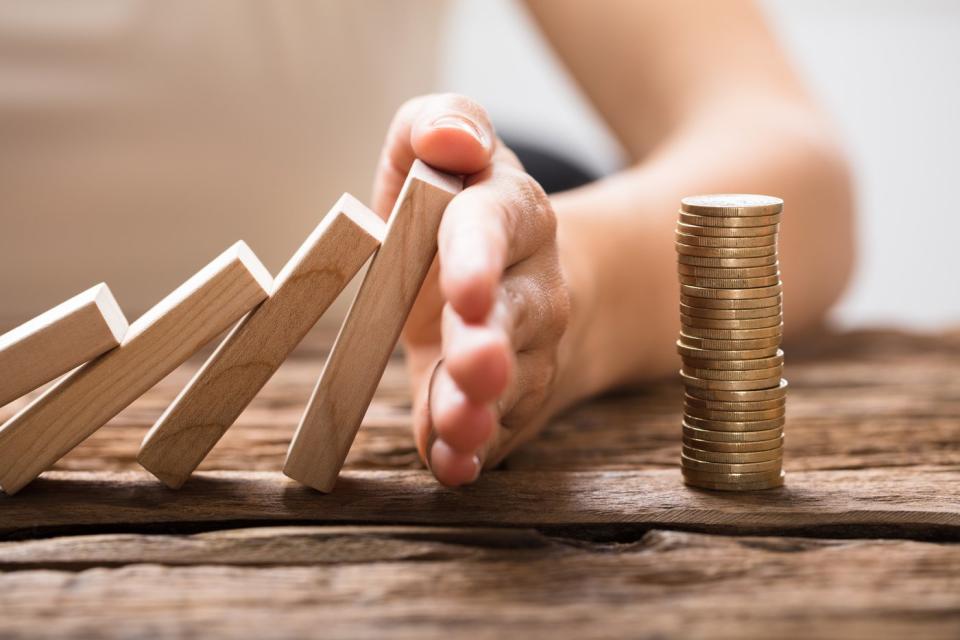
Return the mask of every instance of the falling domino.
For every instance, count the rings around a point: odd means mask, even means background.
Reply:
[[[345,193],[276,277],[270,297],[239,323],[164,413],[146,436],[138,456],[139,463],[173,489],[181,486],[348,283],[376,250],[383,238],[385,225],[381,219],[352,196]]]
[[[75,370],[6,422],[0,429],[0,486],[8,494],[16,493],[187,359],[191,355],[267,297],[271,284],[271,276],[244,242],[238,242],[170,294],[131,325],[120,346]]]
[[[386,236],[371,264],[338,336],[291,444],[283,470],[285,474],[299,482],[324,492],[331,491],[416,297],[437,251],[437,234],[443,212],[449,202],[462,188],[461,179],[435,171],[417,160],[407,177],[387,225]]]
[[[127,329],[127,321],[107,285],[101,283],[77,295],[10,331],[0,336],[0,406],[24,395],[61,375],[119,345]]]

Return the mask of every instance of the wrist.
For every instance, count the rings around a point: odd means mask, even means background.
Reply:
[[[597,300],[598,293],[597,286],[596,262],[584,245],[584,238],[577,233],[576,222],[570,215],[563,217],[558,211],[558,243],[559,261],[570,301],[570,307],[567,328],[558,346],[557,359],[557,369],[551,406],[554,413],[604,389],[603,372],[603,363],[590,357],[591,327],[596,322]]]

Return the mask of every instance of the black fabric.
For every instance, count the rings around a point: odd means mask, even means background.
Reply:
[[[594,181],[597,177],[581,166],[566,158],[542,147],[504,139],[507,146],[515,152],[525,169],[544,189],[548,194],[572,189]]]

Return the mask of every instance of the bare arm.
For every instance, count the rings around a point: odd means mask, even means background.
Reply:
[[[420,454],[440,481],[451,486],[468,483],[536,433],[554,413],[580,399],[615,386],[669,374],[679,366],[674,346],[679,326],[679,289],[673,236],[679,200],[689,194],[751,191],[780,196],[787,202],[781,234],[788,336],[817,323],[843,288],[851,267],[851,203],[845,164],[822,117],[799,86],[754,6],[741,0],[722,2],[606,0],[530,0],[529,5],[553,44],[631,155],[630,169],[578,190],[548,198],[496,135],[482,106],[462,96],[438,95],[413,99],[400,109],[388,133],[374,192],[374,208],[386,214],[414,157],[450,172],[466,174],[465,188],[448,206],[439,233],[439,258],[406,324],[404,339],[415,396],[414,434]]]
[[[844,288],[852,267],[853,231],[850,183],[846,165],[824,118],[802,88],[752,2],[707,3],[686,1],[636,2],[627,0],[584,3],[573,0],[529,0],[528,5],[554,46],[629,153],[634,165],[616,176],[551,199],[558,218],[561,259],[569,278],[574,306],[562,356],[580,364],[569,368],[557,396],[560,403],[630,381],[662,375],[677,367],[673,343],[679,327],[678,295],[673,236],[679,199],[685,195],[722,192],[765,193],[782,197],[787,202],[780,238],[788,339],[820,321]]]

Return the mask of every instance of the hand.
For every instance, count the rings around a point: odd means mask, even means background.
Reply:
[[[557,223],[550,201],[538,183],[525,173],[515,155],[498,140],[484,108],[464,97],[450,94],[418,97],[401,106],[388,132],[375,182],[373,204],[378,214],[387,217],[415,157],[442,171],[465,175],[465,189],[449,204],[438,232],[439,253],[408,319],[403,336],[414,395],[414,437],[422,459],[444,485],[457,486],[475,481],[482,467],[494,465],[521,442],[535,434],[549,416],[558,364],[558,345],[567,325],[571,302],[558,257]]]

